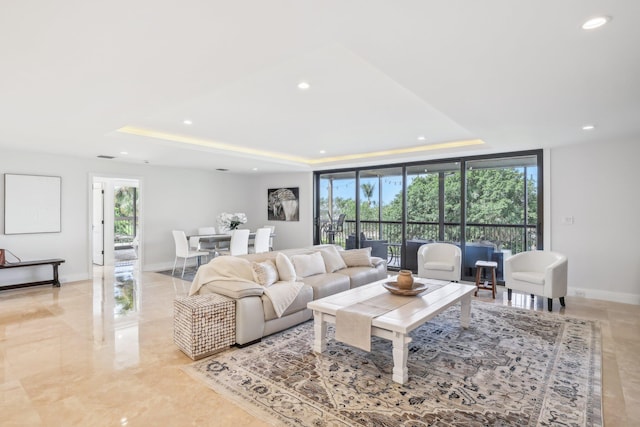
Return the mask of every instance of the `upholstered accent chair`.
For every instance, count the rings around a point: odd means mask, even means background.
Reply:
[[[421,246],[418,250],[417,256],[418,270],[418,277],[428,278],[441,280],[460,281],[461,277],[461,250],[458,246],[448,243],[428,243]]]
[[[568,261],[566,256],[556,252],[536,250],[519,253],[508,258],[504,261],[505,279],[505,286],[508,291],[508,298],[510,302],[513,289],[534,295],[546,297],[548,302],[548,310],[552,311],[552,298],[559,298],[561,306],[565,306],[564,298],[567,293],[567,283]]]

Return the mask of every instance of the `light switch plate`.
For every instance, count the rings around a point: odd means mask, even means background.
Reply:
[[[574,217],[572,216],[566,216],[562,218],[562,224],[569,225],[575,224],[574,223]]]

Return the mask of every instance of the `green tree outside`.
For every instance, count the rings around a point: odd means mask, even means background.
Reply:
[[[525,168],[488,168],[467,171],[467,188],[466,223],[471,224],[522,225],[525,221],[524,203],[526,195],[527,211],[526,225],[537,225],[537,187],[534,179],[527,179],[527,187],[525,196]],[[419,238],[439,240],[437,225],[440,217],[439,206],[439,173],[431,173],[413,177],[407,188],[407,238]],[[460,189],[461,177],[460,172],[445,172],[443,176],[444,182],[444,222],[456,224],[445,228],[445,241],[459,241],[460,235],[461,193]],[[466,241],[481,240],[490,240],[499,245],[514,241],[521,245],[514,233],[522,233],[515,228],[501,227],[469,226],[466,231]],[[401,241],[402,205],[404,201],[400,190],[389,203],[382,206],[382,221],[397,223],[398,227],[386,227],[387,235],[379,237],[394,241]],[[366,182],[361,185],[363,200],[360,206],[360,221],[378,221],[379,211],[376,201],[371,201],[376,185]],[[333,211],[334,217],[344,212],[347,220],[355,221],[356,215],[356,204],[354,199],[337,197],[333,201]],[[321,207],[328,208],[328,202],[325,197],[321,202]]]
[[[115,220],[114,225],[114,232],[116,236],[130,236],[131,238],[135,237],[135,233],[134,220],[136,220],[137,222],[138,212],[134,212],[134,206],[136,210],[139,202],[137,201],[138,193],[136,187],[118,187],[114,194],[114,216]]]

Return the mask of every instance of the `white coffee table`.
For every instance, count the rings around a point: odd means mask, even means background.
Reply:
[[[476,286],[457,283],[448,283],[441,288],[421,296],[406,296],[411,300],[407,304],[372,319],[371,335],[391,340],[393,344],[393,359],[394,365],[392,379],[403,385],[408,379],[407,359],[408,355],[408,345],[411,341],[410,332],[428,321],[449,307],[459,302],[461,303],[461,312],[460,323],[463,328],[468,328],[470,321],[471,295],[475,292]],[[313,350],[318,353],[325,352],[327,344],[327,323],[335,324],[337,310],[389,292],[381,285],[391,279],[385,279],[380,281],[310,302],[307,306],[314,312],[314,339]],[[446,282],[415,278],[422,283],[441,284]]]

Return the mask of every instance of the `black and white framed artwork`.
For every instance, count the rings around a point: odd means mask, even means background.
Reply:
[[[293,187],[291,188],[280,188],[268,189],[268,220],[279,221],[299,221],[299,187]]]

